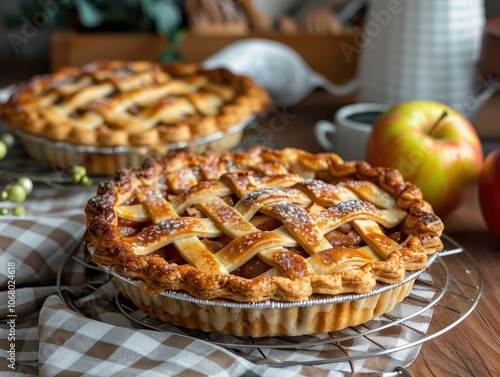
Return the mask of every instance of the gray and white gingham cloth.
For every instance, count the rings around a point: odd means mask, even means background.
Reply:
[[[95,191],[64,192],[38,186],[26,202],[27,214],[23,217],[0,217],[0,346],[0,373],[4,376],[178,376],[298,376],[332,376],[383,370],[393,371],[396,366],[405,365],[416,357],[420,347],[415,347],[386,356],[329,365],[277,367],[262,363],[262,356],[255,351],[236,353],[217,345],[187,336],[177,329],[162,331],[149,330],[131,321],[117,309],[114,300],[118,290],[107,274],[93,271],[93,276],[80,264],[68,259],[62,275],[61,286],[74,298],[78,311],[68,308],[57,293],[56,279],[59,268],[69,253],[79,246],[85,227],[84,205]],[[270,359],[293,360],[312,360],[324,357],[320,353],[294,352],[284,356],[283,351],[273,350],[266,355]],[[9,276],[7,266],[15,265],[15,300],[14,311],[9,311],[8,300]],[[430,321],[430,315],[421,315],[412,319],[411,325],[425,332]],[[405,334],[398,331],[387,338],[388,343],[397,344]],[[78,258],[85,259],[85,251],[80,247],[77,252]],[[369,345],[360,341],[359,350],[364,352]],[[14,328],[9,323],[13,314],[17,315]],[[14,343],[15,356],[12,360],[11,343]],[[9,341],[9,335],[15,337],[15,341]]]

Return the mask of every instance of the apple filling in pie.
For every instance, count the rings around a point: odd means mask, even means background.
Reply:
[[[153,297],[166,290],[182,291],[200,299],[227,300],[244,303],[271,300],[285,302],[300,302],[318,295],[336,295],[346,293],[368,294],[378,284],[399,284],[405,279],[405,272],[426,268],[428,257],[444,248],[440,238],[444,225],[424,200],[418,187],[405,181],[397,170],[372,167],[364,162],[346,162],[334,154],[312,154],[296,149],[273,150],[259,147],[246,152],[211,152],[201,155],[179,152],[163,160],[148,160],[141,169],[126,169],[119,172],[115,180],[103,183],[86,207],[87,229],[84,239],[94,261],[99,265],[111,267],[120,276],[141,280],[140,289]]]

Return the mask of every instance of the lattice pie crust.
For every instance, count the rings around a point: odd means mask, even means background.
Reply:
[[[246,152],[212,152],[202,156],[186,153],[178,153],[165,160],[148,160],[141,169],[121,170],[114,181],[104,182],[86,207],[87,229],[84,239],[97,264],[111,267],[121,276],[140,279],[142,292],[152,297],[166,290],[181,290],[197,298],[231,300],[239,302],[256,302],[271,300],[292,302],[306,300],[317,295],[336,295],[344,293],[368,294],[379,283],[396,284],[402,282],[407,271],[425,268],[429,256],[443,249],[440,236],[444,225],[424,200],[419,187],[404,181],[397,169],[375,168],[364,162],[345,162],[335,154],[312,154],[296,149],[272,150],[258,147]],[[158,307],[153,308],[144,299],[139,304],[157,316],[171,321],[173,315]],[[273,334],[275,330],[256,330],[240,324],[239,331],[258,336]],[[389,309],[408,292],[409,284],[399,295],[383,308]],[[370,319],[381,311],[371,304],[373,310],[362,316],[361,321]],[[196,327],[195,321],[186,318],[183,324]],[[237,324],[237,317],[229,321]],[[319,328],[312,324],[312,332]]]
[[[201,65],[180,63],[162,64],[146,61],[99,61],[76,67],[66,68],[52,74],[36,76],[20,86],[2,108],[3,116],[14,130],[21,130],[29,136],[36,136],[52,142],[63,142],[80,147],[77,151],[87,151],[83,147],[145,147],[162,155],[166,153],[168,144],[188,142],[226,131],[255,114],[267,112],[271,104],[267,91],[248,77],[234,74],[225,69],[203,69]],[[53,156],[58,152],[55,146],[52,150],[43,150],[34,157],[45,156],[51,162],[66,165],[69,159],[75,159],[79,156]],[[22,140],[29,144],[28,151],[37,147],[33,142],[33,138],[26,137]],[[112,174],[119,168],[132,165],[112,166],[103,173]],[[138,154],[144,156],[144,151],[139,149]],[[94,170],[99,171],[99,160]],[[111,152],[102,153],[101,159]],[[231,143],[227,149],[236,146]],[[68,146],[66,151],[74,151]],[[224,144],[218,143],[220,149]]]

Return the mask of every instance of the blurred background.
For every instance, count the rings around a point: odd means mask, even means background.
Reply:
[[[99,24],[98,20],[92,21],[91,7],[96,5],[106,8],[106,4],[111,9],[126,9],[126,5],[132,9],[142,0],[133,1],[129,0],[118,1],[96,0],[5,0],[0,2],[0,35],[4,35],[0,40],[0,64],[5,68],[16,66],[11,62],[22,62],[31,59],[31,69],[37,72],[45,72],[51,68],[51,36],[54,30],[70,25],[74,29],[78,29],[73,20],[68,19],[68,9],[79,11],[81,17],[86,18],[91,23]],[[284,9],[289,10],[297,9],[299,4],[304,2],[293,0],[255,0],[253,4],[275,22],[279,12]],[[144,15],[137,13],[135,15],[119,13],[116,17],[126,21],[122,30],[137,31],[143,31],[147,29],[154,31],[156,26],[144,21]],[[179,9],[179,15],[171,15],[168,9],[163,9],[166,13],[165,23],[171,22],[180,29],[188,27],[185,11],[186,5],[184,0],[165,0]],[[500,17],[500,0],[485,0],[486,18]],[[40,25],[28,38],[23,38],[23,23],[20,17],[25,17],[33,23]],[[49,15],[48,20],[38,14],[38,19],[32,19],[44,4]],[[336,5],[342,5],[348,2],[344,0],[333,0],[325,3]],[[103,30],[110,31],[113,27],[107,26],[103,27],[94,27],[95,31]],[[54,15],[50,15],[50,8],[55,3],[58,8]],[[324,0],[313,0],[306,3],[325,4]],[[144,3],[158,3],[163,1],[145,0]],[[1,75],[10,75],[3,68]],[[18,48],[13,48],[13,43],[18,44]],[[16,40],[16,35],[22,38]],[[228,7],[227,12],[232,12]],[[5,77],[1,82],[6,82]],[[85,7],[86,3],[90,7]]]
[[[500,68],[500,22],[491,29],[492,38],[485,39],[484,21],[500,19],[500,0],[425,0],[414,2],[406,0],[314,0],[305,2],[296,0],[5,0],[0,3],[0,88],[39,74],[46,73],[68,65],[80,65],[96,59],[138,59],[202,61],[234,42],[249,38],[263,38],[277,41],[294,49],[311,69],[335,85],[341,86],[358,79],[363,81],[356,98],[361,101],[393,103],[410,98],[421,98],[429,95],[456,108],[467,116],[476,118],[478,109],[483,109],[482,94],[494,101],[475,124],[483,137],[500,137],[500,131],[495,124],[500,103],[500,93],[491,84]],[[481,47],[485,46],[488,41],[488,56],[480,56]]]

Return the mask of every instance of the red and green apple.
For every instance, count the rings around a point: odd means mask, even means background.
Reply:
[[[476,184],[483,161],[483,153],[480,139],[475,129],[468,119],[447,105],[433,101],[415,100],[397,104],[378,118],[368,139],[366,153],[368,162],[374,166],[386,166],[398,169],[406,180],[420,186],[425,200],[431,204],[436,214],[443,216],[449,214],[463,203]]]

